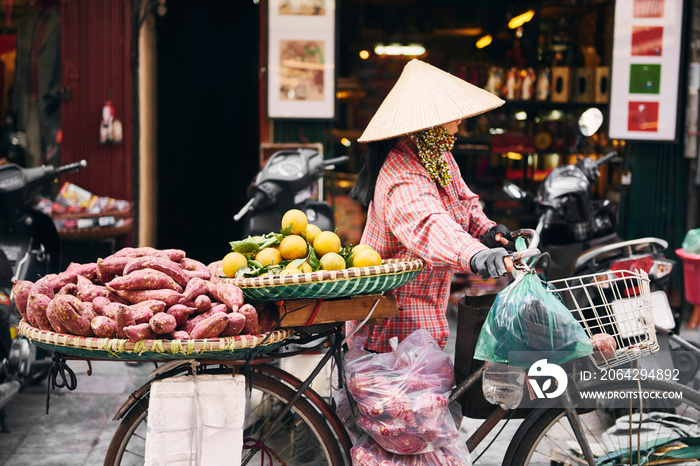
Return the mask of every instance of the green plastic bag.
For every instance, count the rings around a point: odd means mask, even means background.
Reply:
[[[550,363],[560,364],[570,360],[592,354],[593,350],[590,340],[583,328],[556,295],[548,291],[542,281],[533,272],[518,272],[516,279],[498,294],[490,310],[478,340],[474,358],[482,360],[523,367],[529,367],[538,360],[545,359]]]
[[[693,254],[700,254],[700,228],[697,229],[689,230],[685,236],[682,245],[682,249],[686,252]]]

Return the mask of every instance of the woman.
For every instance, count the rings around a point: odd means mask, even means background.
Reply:
[[[477,197],[464,183],[451,152],[458,126],[462,119],[480,114],[502,105],[503,101],[492,94],[422,61],[413,60],[407,64],[397,82],[377,111],[358,141],[369,143],[351,196],[369,208],[362,241],[387,258],[419,258],[426,262],[427,268],[408,284],[395,291],[400,311],[398,316],[385,320],[384,325],[360,329],[353,338],[367,337],[364,348],[379,352],[390,352],[389,339],[396,336],[400,341],[419,328],[427,329],[443,349],[449,333],[446,311],[452,277],[455,272],[476,272],[484,278],[501,276],[513,268],[508,253],[502,246],[508,244],[510,233],[507,228],[487,219]],[[348,325],[348,334],[353,331],[355,324]]]

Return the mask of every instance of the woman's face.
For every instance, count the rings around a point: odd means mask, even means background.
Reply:
[[[452,136],[458,132],[458,127],[462,120],[463,119],[461,119],[442,125]]]

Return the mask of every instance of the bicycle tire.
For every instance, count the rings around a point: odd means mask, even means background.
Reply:
[[[690,419],[700,435],[700,429],[697,423],[700,418],[700,393],[690,388],[671,381],[655,380],[615,381],[594,383],[579,391],[591,393],[604,391],[612,393],[634,392],[681,393],[683,399],[665,400],[665,407],[656,407],[658,403],[644,402],[642,418],[643,428],[639,427],[639,410],[635,403],[633,415],[628,409],[605,407],[593,397],[579,400],[576,404],[584,431],[599,464],[603,454],[611,455],[635,464],[639,448],[635,449],[636,442],[644,443],[659,438],[663,426],[659,419],[674,415]],[[504,456],[503,465],[530,465],[585,464],[581,455],[574,449],[579,448],[563,409],[559,408],[536,409],[522,423],[514,435]],[[629,454],[630,448],[633,452],[632,456],[624,456]],[[645,446],[641,451],[649,450]],[[664,459],[660,454],[658,459]],[[631,419],[631,423],[624,421]]]
[[[264,443],[269,449],[276,464],[301,465],[315,465],[326,464],[335,466],[346,464],[337,439],[320,414],[310,403],[302,398],[295,402],[289,414],[285,417],[280,425],[289,429],[278,428],[274,436]],[[109,466],[143,465],[145,457],[145,434],[149,400],[149,393],[146,393],[125,416],[116,430],[106,454],[104,465]],[[260,402],[255,406],[258,418],[254,423],[250,418],[251,410],[246,410],[246,428],[244,432],[244,438],[250,437],[259,438],[250,430],[255,428],[259,430],[271,421],[270,414],[293,397],[295,392],[287,386],[268,376],[257,373],[251,373],[252,390],[250,400],[260,397]],[[260,460],[259,451],[249,464],[258,464]],[[276,404],[262,406],[269,402]],[[244,459],[247,451],[243,449]],[[264,414],[263,409],[270,412]]]

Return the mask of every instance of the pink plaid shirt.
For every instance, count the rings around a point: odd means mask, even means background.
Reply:
[[[451,282],[454,272],[470,272],[469,263],[474,253],[487,249],[477,238],[495,224],[484,215],[478,196],[465,185],[451,152],[444,153],[452,174],[452,182],[445,188],[440,188],[420,162],[414,143],[407,136],[400,139],[383,164],[377,180],[374,197],[368,208],[368,217],[361,242],[372,247],[384,258],[420,258],[428,265],[415,279],[395,291],[399,307],[399,315],[385,320],[383,325],[371,327],[365,326],[356,333],[353,339],[363,336],[368,338],[364,348],[380,352],[390,352],[389,339],[395,336],[400,341],[419,328],[425,328],[444,349],[449,332],[446,312]],[[348,334],[358,323],[348,323]]]

